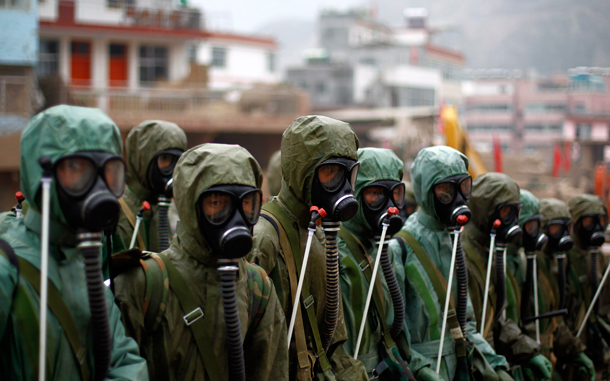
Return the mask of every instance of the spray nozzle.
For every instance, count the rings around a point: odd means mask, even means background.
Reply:
[[[459,215],[456,220],[458,225],[466,225],[464,224],[468,223],[469,219],[466,215]]]
[[[50,158],[48,155],[44,155],[39,158],[38,162],[45,172],[45,174],[49,174],[52,168],[52,163]]]
[[[399,209],[395,207],[389,207],[387,211],[388,216],[390,216],[397,215],[399,213]]]
[[[496,228],[497,228],[501,226],[501,221],[500,219],[496,219],[493,224],[493,227]]]
[[[17,200],[17,204],[15,208],[15,213],[17,217],[20,217],[21,216],[22,208],[22,202],[26,199],[21,191],[17,191],[19,192],[16,192],[15,196]]]
[[[316,206],[312,206],[310,207],[311,219],[309,225],[310,230],[311,229],[315,229],[316,227],[316,222],[318,218],[322,218],[326,217],[327,213],[323,208],[319,208]]]
[[[23,202],[25,199],[25,198],[22,192],[21,191],[17,191],[19,192],[16,192],[15,196],[18,202],[19,203]]]
[[[138,217],[142,217],[144,212],[150,210],[150,204],[148,201],[144,201],[142,204],[142,206],[138,214]]]

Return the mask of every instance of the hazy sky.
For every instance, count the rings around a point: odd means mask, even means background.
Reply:
[[[199,6],[205,12],[207,26],[211,29],[220,29],[244,32],[252,32],[264,25],[275,20],[295,18],[305,20],[315,21],[319,10],[329,8],[342,10],[361,4],[367,4],[367,1],[359,0],[224,0],[220,1],[204,0],[190,0],[190,4]]]

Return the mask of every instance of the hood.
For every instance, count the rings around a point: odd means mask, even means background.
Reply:
[[[181,243],[189,254],[204,260],[209,253],[209,248],[200,232],[197,216],[197,201],[202,192],[215,185],[232,184],[248,185],[260,189],[262,182],[262,171],[258,163],[250,153],[242,147],[237,145],[217,144],[209,143],[192,148],[183,154],[176,165],[174,172],[174,198],[179,216],[181,220],[181,227],[177,232]]]
[[[382,180],[389,180],[401,182],[404,172],[404,164],[395,154],[392,150],[377,148],[365,148],[357,150],[360,167],[357,176],[354,195],[359,203],[359,208],[355,217],[348,221],[343,223],[351,232],[361,237],[366,237],[373,238],[372,230],[367,221],[362,208],[363,204],[361,197],[363,189],[374,182]]]
[[[435,209],[434,202],[434,196],[431,190],[434,184],[440,180],[453,176],[460,175],[467,175],[469,163],[467,157],[455,149],[445,146],[437,146],[421,149],[411,167],[411,178],[416,202],[420,207],[420,211],[438,220]]]
[[[552,220],[565,218],[570,219],[571,217],[570,211],[566,203],[560,200],[553,198],[548,198],[540,200],[540,213],[542,216],[542,228],[545,229],[550,221]]]
[[[149,120],[141,123],[133,128],[129,133],[126,139],[125,144],[127,168],[127,173],[126,182],[130,189],[142,200],[156,201],[152,186],[148,174],[150,163],[155,156],[160,152],[169,149],[177,149],[186,150],[187,146],[187,140],[186,135],[182,129],[174,123],[158,120]]]
[[[112,120],[99,109],[72,106],[60,105],[48,109],[32,118],[23,132],[21,138],[21,174],[20,185],[26,199],[33,210],[40,212],[41,208],[40,183],[43,171],[38,161],[41,156],[48,155],[53,164],[61,157],[85,150],[103,151],[121,155],[122,145],[121,135],[118,128]],[[60,208],[56,189],[54,185],[51,192],[51,204],[50,219],[66,225],[66,220]]]
[[[502,173],[489,172],[478,176],[473,182],[472,195],[468,202],[468,206],[472,213],[472,219],[470,223],[466,225],[465,230],[477,237],[476,240],[481,239],[483,243],[489,242],[490,224],[491,220],[496,208],[499,204],[506,203],[520,204],[520,189],[516,182],[506,175]]]
[[[359,140],[349,124],[338,120],[322,116],[304,116],[295,120],[283,133],[281,145],[281,164],[283,177],[289,191],[298,201],[307,205],[307,210],[311,204],[311,191],[313,180],[313,175],[316,167],[325,160],[335,157],[340,157],[358,160],[357,151],[359,144]]]
[[[416,200],[414,190],[412,185],[411,182],[404,181],[405,187],[405,200],[406,202],[410,202],[417,203]]]
[[[267,185],[270,196],[278,196],[281,186],[282,175],[281,158],[281,152],[282,151],[278,150],[271,155],[267,169]]]
[[[574,226],[574,232],[578,231],[577,225],[579,224],[579,219],[586,214],[607,214],[607,208],[602,198],[598,196],[589,194],[582,194],[574,197],[570,200],[568,205]],[[573,234],[572,237],[573,238],[575,247],[581,247],[580,240],[577,234]]]
[[[540,203],[539,199],[534,196],[530,191],[524,189],[520,189],[520,202],[522,205],[521,213],[519,219],[519,224],[523,229],[523,226],[528,219],[536,215],[540,214]]]

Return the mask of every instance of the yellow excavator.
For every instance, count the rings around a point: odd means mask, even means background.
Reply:
[[[461,152],[467,156],[469,160],[469,172],[473,178],[474,178],[488,171],[479,154],[470,144],[466,133],[459,124],[457,111],[455,106],[443,106],[440,115],[444,128],[444,132],[446,139],[446,145],[455,149]]]

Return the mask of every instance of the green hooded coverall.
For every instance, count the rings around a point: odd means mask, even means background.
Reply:
[[[373,183],[382,180],[401,181],[404,169],[403,163],[391,150],[375,148],[364,148],[358,150],[358,160],[360,165],[356,182],[354,195],[360,204],[358,211],[354,218],[342,224],[353,237],[362,244],[368,253],[369,267],[373,268],[378,249],[373,228],[369,225],[363,211],[363,189]],[[348,339],[343,346],[350,355],[355,354],[355,347],[360,328],[365,303],[370,285],[360,266],[361,260],[358,260],[348,247],[345,241],[339,237],[338,242],[340,261],[340,281],[345,325],[348,335]],[[378,348],[383,345],[382,326],[376,321],[378,317],[375,305],[371,299],[368,315],[367,323],[364,330],[358,358],[366,366],[369,376],[375,368],[384,359]],[[392,324],[394,316],[392,300],[383,272],[380,265],[377,276],[380,281],[375,283],[382,286],[380,291],[377,285],[373,292],[379,292],[384,296],[381,298],[388,327]],[[400,353],[389,354],[401,359]],[[401,335],[405,335],[407,330],[405,325]],[[404,337],[404,343],[408,342]]]
[[[465,228],[462,235],[462,243],[465,251],[469,277],[469,290],[475,309],[478,313],[477,327],[481,327],[480,316],[482,310],[489,253],[491,219],[495,212],[498,205],[505,203],[520,204],[519,186],[508,176],[501,173],[485,173],[474,180],[472,195],[468,202],[468,206],[472,213],[472,219]],[[497,293],[495,289],[496,279],[495,258],[491,270],[491,281],[488,296],[488,307],[485,319],[487,328],[486,340],[492,344],[498,353],[504,355],[513,368],[515,378],[520,378],[518,367],[537,370],[528,373],[533,374],[535,380],[545,380],[551,377],[552,365],[549,360],[540,354],[540,344],[521,332],[518,323],[520,319],[520,290],[515,278],[509,268],[506,269],[506,304],[502,306],[496,306]],[[506,307],[506,320],[499,312]],[[500,316],[492,321],[495,316]]]
[[[191,149],[183,154],[175,167],[174,176],[174,197],[181,221],[169,249],[164,252],[188,285],[192,297],[204,312],[206,339],[216,355],[214,359],[223,380],[229,380],[229,368],[224,315],[218,261],[200,232],[197,214],[199,196],[207,189],[215,185],[238,184],[260,188],[262,181],[262,170],[249,152],[240,146],[219,144],[204,144]],[[144,306],[147,278],[142,268],[137,267],[116,277],[116,298],[122,312],[126,330],[139,344],[143,356],[147,358],[151,379],[192,380],[207,380],[211,379],[200,354],[191,329],[182,318],[190,311],[183,311],[170,279],[170,291],[161,323],[155,333],[147,332],[144,323]],[[236,285],[237,303],[241,322],[246,373],[249,380],[288,380],[288,369],[285,318],[275,291],[271,286],[265,311],[258,323],[249,321],[251,294],[258,292],[248,288],[249,266],[257,268],[266,283],[270,283],[264,271],[240,258]]]
[[[144,242],[146,247],[141,249],[155,252],[159,252],[158,213],[158,197],[153,190],[150,176],[152,167],[151,163],[158,153],[170,149],[187,150],[187,140],[186,135],[182,129],[174,123],[158,120],[143,121],[130,131],[125,142],[126,149],[127,175],[126,180],[127,186],[122,198],[135,217],[140,210],[144,201],[148,201],[152,209],[143,213],[143,220],[138,231]],[[115,246],[115,252],[127,249],[131,241],[134,227],[129,220],[126,213],[122,211],[117,230],[122,242],[122,248]]]
[[[98,109],[62,105],[51,108],[33,117],[21,135],[21,188],[30,205],[27,216],[12,220],[5,233],[0,238],[8,242],[18,256],[40,269],[41,225],[41,180],[43,171],[37,159],[46,154],[54,164],[60,157],[82,151],[102,151],[120,155],[122,146],[120,133],[114,122]],[[38,363],[38,340],[34,342],[35,354],[28,353],[24,330],[38,329],[39,295],[35,289],[4,256],[0,255],[0,335],[3,349],[0,353],[0,378],[4,380],[33,380],[39,377],[33,372]],[[57,288],[70,313],[81,343],[87,350],[86,359],[92,376],[94,371],[93,341],[90,323],[91,313],[89,306],[83,257],[78,250],[76,229],[68,225],[61,210],[55,180],[51,187],[51,197],[48,271],[50,284]],[[145,360],[140,357],[137,345],[131,338],[126,337],[119,310],[109,289],[105,289],[112,345],[111,361],[107,379],[148,380]],[[49,308],[47,332],[47,364],[52,380],[81,380],[79,368],[64,330],[55,315]],[[27,326],[21,326],[15,311],[17,307],[13,292],[19,285],[23,286],[34,311],[34,315]],[[54,303],[50,298],[49,306]]]
[[[404,182],[405,186],[405,202],[409,202],[414,203],[417,205],[417,200],[416,202],[413,186],[411,182],[405,182],[407,181]]]
[[[554,356],[558,364],[557,370],[564,364],[576,363],[590,376],[594,376],[595,372],[591,361],[584,353],[586,347],[580,338],[576,338],[574,334],[566,324],[564,316],[558,316],[551,319],[541,319],[540,324],[542,351],[554,364],[553,357]],[[539,297],[539,314],[558,310],[560,298],[559,287],[557,261],[555,254],[548,246],[537,254]],[[540,200],[540,213],[542,217],[542,229],[546,232],[550,221],[561,219],[570,219],[570,213],[567,205],[562,201],[552,198]],[[569,296],[571,292],[566,284],[566,305],[563,307],[568,309],[568,315],[572,309],[578,309],[578,305],[574,304],[575,300]],[[531,323],[524,328],[530,336],[535,335],[535,325]],[[566,278],[573,271],[566,259]],[[533,298],[532,298],[529,314],[534,315]],[[554,355],[550,357],[549,352]]]
[[[411,168],[411,178],[417,202],[420,207],[417,212],[410,216],[402,228],[413,235],[439,270],[445,279],[449,278],[452,244],[449,232],[445,224],[440,222],[435,210],[433,190],[434,183],[452,176],[468,174],[468,159],[456,150],[445,146],[437,146],[423,149],[418,154]],[[418,379],[425,380],[439,379],[435,372],[437,360],[445,301],[440,299],[424,267],[411,248],[406,247],[405,261],[399,260],[402,256],[394,254],[395,268],[400,284],[404,284],[403,294],[405,298],[406,314],[406,322],[410,336],[411,359],[410,366]],[[476,320],[469,296],[467,311],[467,337],[484,357],[478,357],[478,369],[487,369],[491,379],[497,379],[496,372],[503,379],[511,379],[506,372],[509,368],[504,357],[496,354],[491,347],[476,330]],[[457,360],[455,349],[455,342],[451,334],[447,330],[443,350],[443,359],[441,367],[441,377],[445,380],[453,380],[456,374]],[[390,241],[390,248],[393,253],[402,253],[401,245],[396,238]],[[454,277],[452,288],[453,295],[457,295],[457,282]]]
[[[321,116],[306,116],[296,119],[283,134],[281,148],[281,158],[283,179],[279,195],[268,202],[275,204],[281,208],[290,221],[291,226],[298,234],[300,251],[303,256],[308,234],[308,225],[310,221],[311,191],[316,167],[326,160],[335,157],[339,157],[357,160],[358,138],[348,123]],[[254,247],[258,250],[253,250],[248,259],[264,268],[274,283],[288,322],[292,313],[294,302],[291,292],[291,287],[297,288],[290,281],[286,258],[275,227],[266,219],[260,218],[254,229]],[[305,278],[314,301],[314,309],[320,333],[324,328],[324,320],[326,300],[326,277],[325,239],[322,229],[318,227],[311,245],[311,249]],[[328,352],[329,358],[334,376],[324,373],[324,378],[355,381],[368,379],[365,368],[362,363],[348,355],[342,344],[348,339],[343,317],[342,303],[339,303],[339,315],[335,331]],[[301,330],[297,324],[293,335],[304,335],[307,342],[308,353],[297,353],[296,339],[291,340],[290,351],[290,379],[302,381],[315,379],[323,374],[318,370],[316,353],[313,347],[313,335],[309,326],[307,314],[300,306],[303,324]]]
[[[603,200],[598,196],[586,194],[582,194],[572,198],[568,204],[573,224],[573,230],[571,234],[574,244],[569,254],[570,271],[567,275],[569,308],[566,322],[575,335],[578,331],[596,290],[591,283],[590,272],[591,261],[588,247],[581,240],[577,233],[583,216],[589,214],[607,214],[607,208]],[[610,318],[610,288],[608,280],[603,288],[599,298],[599,314],[591,313],[588,323],[580,337],[587,347],[586,353],[593,360],[596,368],[606,370],[610,365]],[[596,285],[600,282],[603,273],[608,265],[608,261],[600,249],[597,258],[597,274]]]
[[[270,197],[278,195],[281,187],[282,176],[281,159],[281,151],[279,150],[273,153],[270,158],[267,168],[267,185]]]

